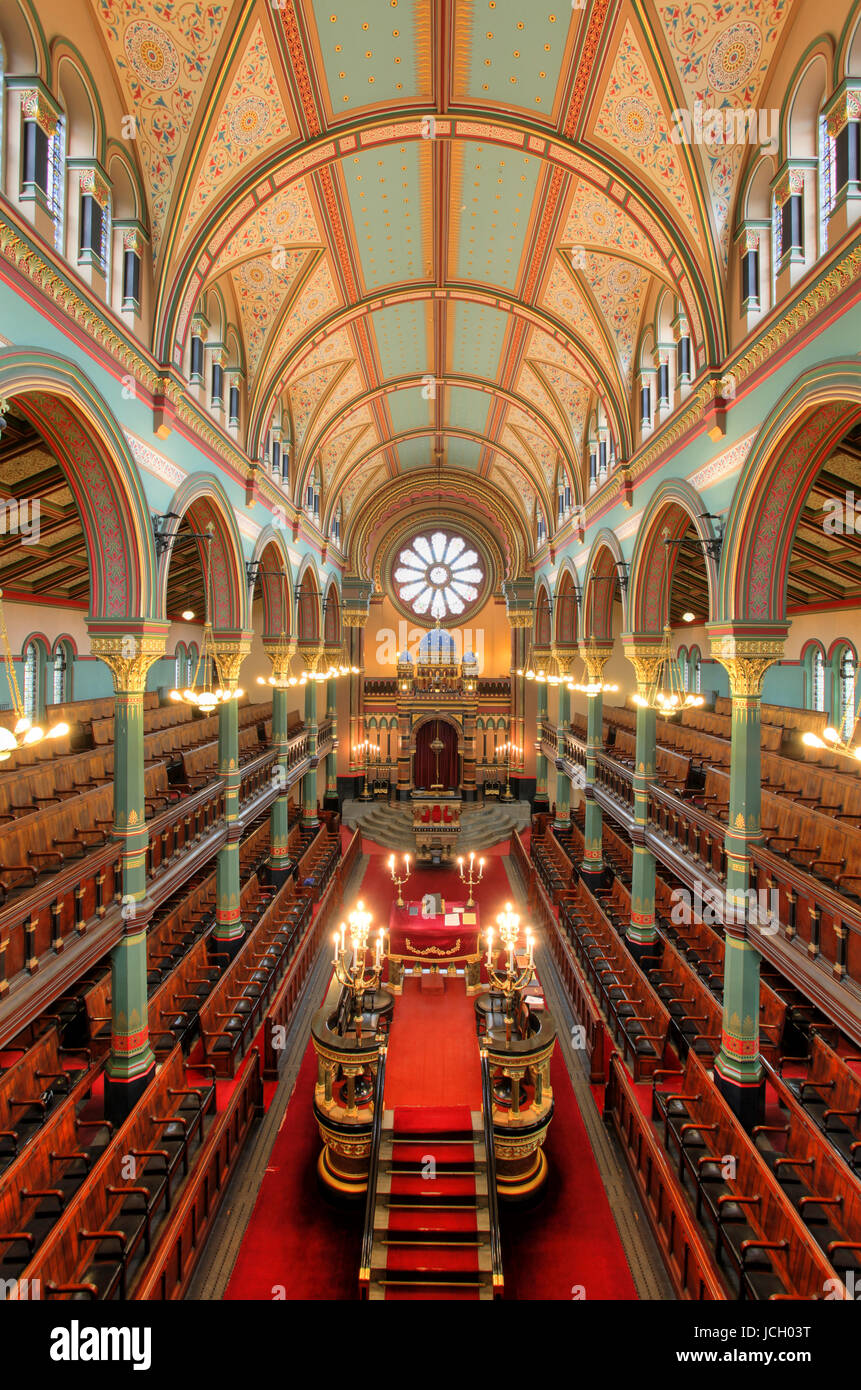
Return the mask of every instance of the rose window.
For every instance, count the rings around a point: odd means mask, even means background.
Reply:
[[[460,616],[479,599],[485,577],[478,554],[460,535],[437,531],[431,534],[416,536],[407,547],[399,552],[398,563],[393,575],[400,601],[418,615],[440,620],[450,616]]]

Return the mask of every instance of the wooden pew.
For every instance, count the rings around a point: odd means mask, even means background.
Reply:
[[[192,1144],[201,1144],[206,1120],[215,1105],[215,1086],[188,1087],[180,1050],[176,1047],[146,1090],[134,1112],[118,1130],[20,1276],[40,1281],[43,1297],[98,1298],[125,1298],[134,1272],[149,1251],[158,1221],[170,1208],[176,1190],[189,1169]],[[129,1158],[134,1159],[134,1177],[129,1177]]]
[[[798,1298],[821,1298],[827,1281],[833,1277],[833,1269],[779,1185],[762,1156],[718,1092],[692,1049],[684,1072],[658,1072],[653,1078],[653,1118],[662,1128],[664,1148],[675,1162],[678,1180],[691,1194],[695,1217],[712,1236],[717,1264],[734,1283],[739,1298],[769,1299],[783,1295]]]

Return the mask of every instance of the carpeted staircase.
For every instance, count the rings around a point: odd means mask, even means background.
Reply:
[[[384,1112],[375,1199],[374,1238],[371,1256],[369,1298],[393,1300],[490,1300],[493,1296],[487,1190],[487,1166],[481,1113],[465,1107],[399,1107]],[[431,1176],[430,1158],[435,1161],[435,1176]]]
[[[385,850],[414,853],[415,847],[411,805],[391,805],[386,802],[345,801],[342,812],[343,824],[351,828],[361,826],[362,832]],[[480,852],[510,838],[512,831],[528,825],[530,813],[529,802],[516,802],[481,805],[464,804],[461,813],[461,830],[458,853]]]

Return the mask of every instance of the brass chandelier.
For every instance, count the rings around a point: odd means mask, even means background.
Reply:
[[[69,725],[64,722],[57,723],[46,731],[27,716],[16,677],[2,604],[2,590],[0,590],[0,637],[3,647],[3,658],[6,664],[9,689],[15,714],[15,721],[12,730],[0,726],[0,761],[7,761],[14,752],[42,741],[45,737],[57,738],[69,733]]]

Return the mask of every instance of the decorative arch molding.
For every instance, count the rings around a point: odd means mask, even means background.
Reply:
[[[418,375],[387,381],[384,385],[362,393],[352,398],[329,420],[318,434],[309,437],[303,446],[302,458],[297,476],[296,496],[302,498],[315,457],[337,430],[344,427],[347,416],[363,406],[402,390],[415,389],[423,385],[426,379]],[[449,374],[440,380],[445,387],[452,386],[473,391],[516,407],[529,416],[546,435],[569,466],[572,476],[574,471],[570,464],[571,441],[564,440],[552,423],[530,400],[506,389],[488,384],[487,380],[462,374]],[[537,470],[533,478],[530,474],[530,481],[550,499],[547,483],[541,471]],[[574,481],[575,499],[578,504],[583,502],[578,478]],[[418,433],[432,434],[441,432],[426,428]],[[336,478],[331,486],[341,485]],[[513,462],[516,456],[508,454]],[[394,442],[390,437],[386,444]]]
[[[439,477],[408,475],[394,481],[364,506],[352,513],[344,539],[344,549],[349,558],[348,569],[352,574],[373,575],[379,585],[381,558],[385,540],[393,531],[422,524],[425,514],[432,520],[451,519],[453,525],[462,525],[465,505],[470,507],[469,520],[473,529],[480,528],[500,557],[500,574],[510,578],[522,576],[526,572],[530,545],[524,522],[512,501],[488,480],[461,472],[457,477],[443,471]]]
[[[431,711],[420,715],[412,726],[410,733],[410,752],[414,753],[416,749],[416,738],[420,729],[428,725],[438,722],[450,726],[455,732],[458,743],[458,751],[461,752],[464,735],[462,716],[454,712]]]
[[[79,659],[79,651],[77,643],[72,635],[68,633],[61,633],[55,640],[50,649],[50,655],[53,658],[55,652],[59,646],[64,645],[68,648],[69,652],[74,660]]]
[[[592,546],[584,573],[583,603],[584,607],[583,636],[585,640],[592,638],[600,642],[609,642],[613,640],[612,618],[614,597],[618,578],[617,563],[625,561],[617,535],[604,527],[596,536]],[[627,607],[626,592],[619,587],[622,607],[622,631],[627,627]]]
[[[628,601],[631,630],[638,634],[660,635],[667,621],[673,576],[678,559],[678,547],[665,547],[663,533],[666,528],[669,540],[678,540],[692,523],[699,539],[705,542],[717,539],[711,521],[704,516],[705,508],[698,493],[686,480],[668,480],[657,487],[644,511],[637,534],[631,564]],[[717,610],[718,567],[703,547],[703,555],[709,591],[709,621],[714,621]]]
[[[189,318],[210,269],[229,238],[274,196],[314,169],[339,161],[358,150],[424,139],[429,117],[434,123],[437,140],[476,140],[510,150],[528,149],[558,174],[574,173],[614,201],[632,217],[658,253],[673,280],[681,283],[686,307],[694,323],[702,324],[706,360],[719,361],[726,348],[717,258],[709,257],[708,277],[704,277],[679,228],[665,213],[654,190],[636,180],[630,168],[564,138],[513,114],[496,109],[492,126],[471,110],[450,110],[442,119],[435,108],[423,110],[391,108],[367,118],[339,123],[337,145],[328,131],[285,153],[282,149],[249,171],[201,224],[184,251],[177,245],[183,224],[181,196],[176,199],[163,253],[163,265],[175,264],[173,278],[161,285],[155,307],[154,348],[159,359],[181,363]],[[234,210],[242,206],[245,217],[237,217]]]
[[[130,448],[110,409],[88,378],[71,361],[34,349],[11,348],[0,352],[0,398],[13,402],[42,435],[60,463],[69,484],[81,521],[90,571],[90,624],[155,617],[156,557],[145,493]]]
[[[786,621],[786,588],[793,541],[806,495],[824,459],[861,413],[861,363],[856,359],[830,361],[807,372],[785,392],[761,427],[738,481],[728,515],[719,574],[719,621],[740,621],[765,624]]]
[[[536,592],[533,639],[535,647],[545,649],[551,646],[553,637],[551,604],[549,591],[547,585],[541,581]]]
[[[339,308],[313,324],[294,346],[280,371],[265,384],[262,379],[258,381],[255,395],[249,403],[248,449],[252,456],[259,452],[263,433],[274,403],[288,386],[291,378],[301,367],[304,356],[334,334],[351,324],[358,323],[377,311],[404,303],[434,302],[437,296],[431,289],[399,286],[382,296],[377,289],[373,294],[344,308]],[[632,441],[628,402],[617,383],[611,380],[589,347],[574,336],[567,325],[544,308],[530,305],[502,289],[494,288],[492,292],[493,306],[539,328],[557,341],[572,355],[572,369],[591,376],[590,388],[600,395],[625,456],[630,452]],[[479,293],[470,287],[449,283],[443,293],[450,302],[469,302],[487,305],[489,295]]]
[[[576,570],[570,558],[566,557],[562,564],[557,580],[554,602],[555,609],[554,640],[559,647],[576,647],[581,623],[580,602],[578,596],[579,582]]]
[[[233,509],[219,480],[210,473],[197,473],[186,478],[173,495],[168,510],[179,517],[173,524],[170,540],[161,558],[159,566],[159,615],[165,616],[168,574],[175,541],[183,520],[187,519],[193,531],[202,534],[211,523],[213,530],[213,540],[211,544],[211,588],[209,617],[215,632],[225,634],[250,630],[249,600],[242,544]],[[195,544],[205,573],[207,542],[198,539]]]
[[[269,524],[258,534],[250,564],[260,564],[259,584],[263,609],[263,639],[277,639],[283,631],[287,635],[292,634],[293,626],[294,599],[291,566],[283,530]],[[250,587],[249,612],[253,602],[253,587]],[[273,571],[279,572],[284,577],[282,582]]]
[[[375,455],[381,453],[385,447],[417,438],[434,438],[440,435],[445,437],[469,439],[486,446],[508,462],[539,496],[549,504],[546,481],[533,476],[527,469],[522,459],[497,442],[489,442],[485,435],[476,432],[444,426],[439,432],[423,427],[415,430],[402,431],[393,436],[383,445],[376,441],[362,453],[353,458],[341,476],[333,478],[327,486],[328,500],[324,516],[324,533],[330,532],[334,513],[341,495],[353,477],[360,473],[365,463]],[[523,523],[525,536],[529,534],[530,519],[524,512]],[[449,475],[469,476],[465,471],[449,467]],[[407,475],[399,473],[398,477],[411,477],[415,481],[419,474],[414,473]],[[526,543],[531,550],[531,540]]]
[[[322,593],[317,571],[311,556],[307,554],[300,567],[296,585],[297,603],[297,636],[300,643],[310,643],[322,640]]]
[[[329,645],[339,645],[342,639],[340,609],[340,599],[337,582],[331,578],[326,590],[323,629],[324,642]]]

